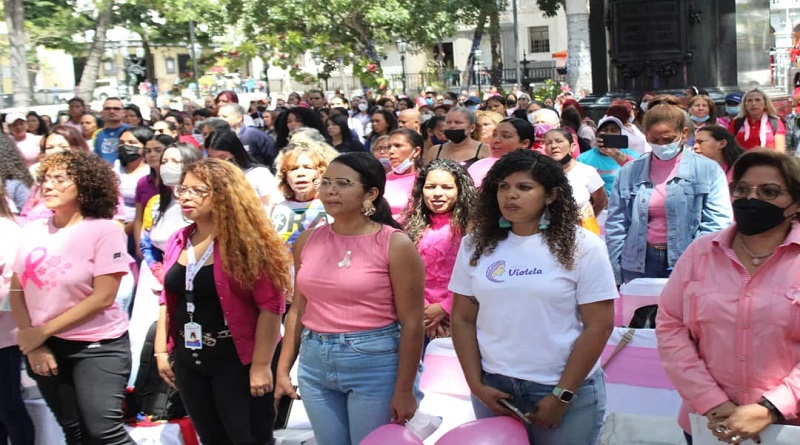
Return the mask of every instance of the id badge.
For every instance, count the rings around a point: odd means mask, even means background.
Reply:
[[[189,322],[184,325],[184,336],[185,346],[187,349],[198,350],[202,349],[202,327],[198,324],[193,322]]]

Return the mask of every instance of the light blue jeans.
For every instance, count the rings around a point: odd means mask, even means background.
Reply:
[[[302,332],[298,374],[299,387],[304,406],[312,426],[318,445],[358,445],[365,436],[375,429],[391,422],[391,405],[397,374],[400,326],[396,323],[386,327],[367,331],[339,334],[317,333],[306,329]],[[415,384],[415,394],[419,403],[423,395]]]
[[[526,425],[530,444],[563,445],[590,445],[596,443],[602,427],[606,406],[606,392],[602,371],[598,371],[581,385],[576,392],[576,397],[567,410],[557,428],[549,429]],[[529,412],[539,400],[552,393],[554,386],[546,385],[496,374],[488,374],[483,372],[483,383],[512,395],[511,403],[525,413]],[[477,419],[497,416],[475,396],[472,396],[472,404]]]

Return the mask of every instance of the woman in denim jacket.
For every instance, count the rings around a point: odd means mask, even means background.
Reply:
[[[617,284],[644,277],[667,278],[679,257],[692,241],[702,235],[723,229],[732,223],[732,212],[725,174],[715,162],[696,154],[690,149],[684,149],[691,132],[687,114],[675,106],[663,104],[652,107],[646,114],[644,122],[647,139],[653,151],[623,166],[613,186],[606,225],[606,241]]]

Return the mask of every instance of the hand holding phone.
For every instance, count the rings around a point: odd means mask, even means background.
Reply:
[[[532,421],[520,410],[515,406],[507,399],[498,399],[498,403],[506,408],[512,412],[518,419],[527,424],[530,425],[532,424]]]

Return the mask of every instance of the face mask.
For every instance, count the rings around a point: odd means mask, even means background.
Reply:
[[[467,105],[467,107],[466,108],[472,111],[477,111],[478,107],[477,105]]]
[[[181,179],[182,173],[182,169],[180,165],[172,164],[164,164],[160,166],[159,172],[161,181],[165,186],[169,187],[173,187],[179,184]]]
[[[446,105],[452,105],[454,104],[452,100],[443,100],[443,104]]]
[[[573,158],[572,158],[571,154],[567,154],[559,161],[558,161],[562,166],[566,166]]]
[[[628,120],[628,124],[632,124],[634,122],[635,118],[635,116],[630,116]]]
[[[405,173],[410,169],[413,164],[414,161],[412,157],[409,157],[396,167],[392,169],[392,172],[399,175]]]
[[[507,107],[515,107],[517,104],[517,102],[513,101],[508,101],[507,103]]]
[[[264,106],[257,106],[257,110],[260,112],[264,112],[266,109],[266,107]]]
[[[739,106],[727,106],[726,105],[725,110],[728,115],[735,115],[739,113]]]
[[[431,136],[431,141],[433,145],[440,145],[445,143],[446,141],[447,143],[447,139],[443,139],[445,140],[440,139],[436,136]]]
[[[424,123],[431,119],[433,116],[433,114],[429,113],[422,113],[421,116],[420,121],[421,119],[421,123]]]
[[[676,157],[680,152],[682,147],[681,146],[682,139],[675,142],[669,144],[663,145],[655,144],[651,144],[652,150],[654,155],[661,160],[667,161],[672,159]]]
[[[432,98],[426,98],[425,101],[427,105],[433,105],[434,103],[434,99]]]
[[[648,102],[644,101],[640,103],[640,108],[642,111],[643,112],[647,112]]]
[[[535,114],[536,113],[528,113],[527,116],[528,121],[532,124],[534,124]]]
[[[546,133],[553,129],[553,126],[550,124],[543,123],[541,124],[537,124],[534,126],[535,136],[538,138],[543,138]]]
[[[711,115],[707,115],[703,117],[699,117],[691,115],[690,118],[691,116],[692,121],[699,123],[703,123],[709,120],[710,116]]]
[[[781,208],[763,200],[742,198],[733,201],[733,212],[738,231],[744,235],[756,235],[765,232],[778,226],[788,218],[784,215],[784,211],[789,208]]]
[[[363,112],[367,111],[369,105],[360,103],[357,107],[359,111]]]
[[[391,164],[389,159],[387,158],[380,158],[378,159],[382,166],[383,166],[384,170],[387,170],[391,168]]]
[[[462,142],[467,138],[467,134],[466,130],[460,129],[449,129],[444,132],[447,139],[455,144],[458,144]]]
[[[131,145],[119,145],[118,148],[118,158],[122,165],[126,165],[139,159],[143,156],[140,153],[140,147],[135,146]]]

